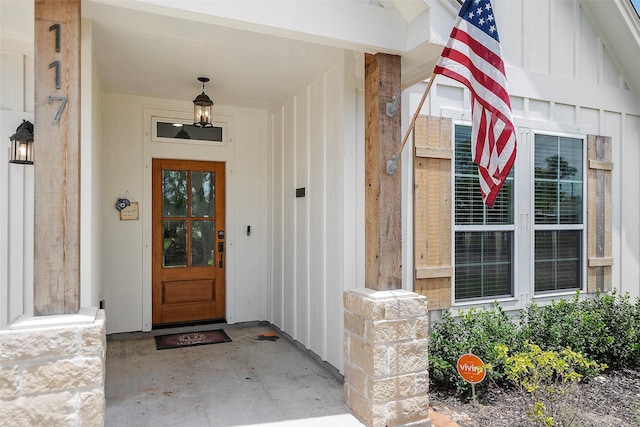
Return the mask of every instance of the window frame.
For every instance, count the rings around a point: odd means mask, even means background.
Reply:
[[[221,141],[194,139],[186,139],[163,137],[158,136],[157,127],[158,123],[173,123],[187,125],[193,125],[192,119],[172,118],[151,115],[151,142],[156,143],[171,143],[197,145],[202,145],[218,147],[227,147],[227,123],[223,122],[212,122],[213,127],[219,127],[222,131]]]
[[[587,231],[588,183],[587,134],[574,133],[516,126],[516,132],[518,144],[518,153],[514,167],[513,210],[513,225],[457,225],[455,219],[456,215],[455,196],[455,148],[456,126],[472,127],[467,120],[453,119],[452,124],[452,146],[453,156],[451,170],[452,177],[451,184],[452,203],[451,218],[451,258],[452,262],[451,293],[451,307],[463,309],[473,306],[488,306],[497,301],[505,310],[522,309],[531,301],[543,304],[559,298],[575,295],[576,291],[585,292],[587,285]],[[535,224],[535,143],[536,135],[541,135],[565,138],[573,138],[582,141],[582,181],[583,185],[582,208],[582,224]],[[513,229],[512,262],[513,296],[472,298],[457,300],[455,277],[456,264],[455,237],[457,231],[498,231]],[[580,283],[578,288],[535,292],[535,232],[543,230],[581,230],[580,267]]]
[[[539,130],[532,130],[530,136],[530,149],[529,153],[530,167],[530,190],[531,198],[530,202],[531,234],[531,244],[532,252],[530,262],[531,267],[530,278],[530,285],[531,299],[537,302],[548,302],[555,298],[573,295],[578,290],[583,293],[586,289],[587,265],[587,226],[588,184],[587,175],[588,171],[587,148],[587,135],[581,135],[570,133]],[[582,183],[583,187],[582,204],[582,224],[536,224],[535,219],[535,143],[536,135],[551,136],[561,138],[570,138],[582,141]],[[580,271],[580,284],[578,288],[542,291],[536,292],[535,287],[535,231],[550,231],[554,230],[581,230]]]
[[[451,263],[452,267],[451,284],[452,288],[451,295],[451,307],[459,307],[474,306],[492,303],[496,301],[502,304],[511,305],[519,303],[517,288],[518,284],[516,267],[517,265],[517,256],[518,252],[516,248],[518,240],[517,221],[517,200],[519,192],[516,183],[518,177],[514,174],[513,180],[514,184],[513,189],[513,219],[512,224],[456,224],[456,207],[455,202],[456,170],[456,126],[462,126],[472,128],[471,124],[462,122],[457,120],[453,120],[452,139],[452,150],[453,154],[451,168],[452,177],[451,182],[452,205],[451,214],[452,215],[451,222],[452,226],[451,235]],[[476,232],[507,231],[512,231],[511,277],[512,285],[512,295],[504,295],[492,297],[481,297],[461,299],[456,299],[456,254],[455,250],[456,246],[456,232],[465,232],[463,231]],[[478,192],[480,191],[478,182]],[[514,173],[516,167],[514,164]]]

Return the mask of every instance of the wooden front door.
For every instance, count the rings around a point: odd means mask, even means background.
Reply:
[[[214,162],[154,159],[152,175],[153,206],[152,237],[152,292],[154,325],[224,319],[225,315],[225,181],[224,163]]]

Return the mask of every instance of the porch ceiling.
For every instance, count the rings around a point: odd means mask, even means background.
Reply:
[[[206,0],[82,0],[82,16],[91,20],[94,45],[94,56],[103,92],[191,101],[200,90],[198,76],[210,77],[206,90],[215,103],[268,109],[279,104],[332,65],[338,55],[383,52],[402,55],[403,87],[428,77],[433,65],[427,58],[437,57],[441,49],[440,39],[430,23],[439,22],[444,10],[457,8],[455,0]],[[2,37],[29,45],[33,44],[33,0],[0,0],[0,29]]]
[[[200,88],[196,78],[201,75],[211,78],[206,91],[216,103],[268,109],[278,105],[327,68],[346,50],[354,54],[384,52],[402,55],[403,88],[428,77],[447,37],[459,4],[458,0],[137,0],[82,0],[83,16],[93,21],[94,53],[103,91],[108,92],[189,101],[197,94]],[[625,70],[638,70],[640,22],[629,1],[609,2],[581,0],[606,31],[610,50]],[[3,44],[17,42],[27,46],[33,43],[33,0],[0,0],[0,34]],[[639,73],[627,72],[627,83],[637,91],[640,86]]]
[[[424,0],[361,0],[254,1],[200,1],[142,0],[130,2],[107,0],[83,0],[83,16],[93,21],[94,53],[103,89],[106,92],[191,101],[199,91],[198,75],[211,78],[206,90],[215,103],[258,108],[269,108],[278,105],[331,66],[345,49],[354,53],[383,51],[403,55],[411,84],[428,76],[420,67],[429,53],[428,37],[427,4]],[[423,28],[423,37],[417,37],[410,32],[411,21]]]
[[[107,92],[190,101],[200,92],[201,87],[196,77],[205,76],[211,79],[205,89],[215,103],[262,108],[267,108],[286,98],[289,87],[298,88],[318,70],[326,69],[340,52],[337,48],[324,46],[180,18],[89,2],[84,6],[83,15],[93,19],[94,52],[103,89]]]

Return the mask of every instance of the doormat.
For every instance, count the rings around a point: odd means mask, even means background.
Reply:
[[[155,337],[157,350],[177,348],[213,344],[228,342],[232,341],[230,337],[226,334],[224,330],[221,329],[217,330],[174,334],[158,336]]]

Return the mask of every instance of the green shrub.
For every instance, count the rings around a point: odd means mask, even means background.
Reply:
[[[610,294],[598,294],[593,298],[580,299],[578,292],[572,300],[553,301],[550,305],[540,307],[533,303],[521,312],[521,339],[537,343],[545,349],[560,351],[567,347],[597,361],[616,369],[628,367],[640,366],[640,300],[634,305],[630,303],[629,295],[621,296],[614,291]]]
[[[430,376],[433,381],[443,387],[451,387],[461,391],[470,390],[470,384],[463,380],[457,372],[456,365],[457,361],[461,355],[471,352],[481,358],[487,367],[487,378],[478,385],[479,389],[485,388],[490,379],[501,383],[503,375],[502,363],[497,357],[495,346],[501,344],[510,347],[518,347],[518,339],[517,326],[500,307],[494,305],[492,309],[484,310],[471,309],[461,317],[455,319],[449,311],[444,311],[442,320],[434,324],[431,336],[429,360],[430,366]]]
[[[504,361],[498,358],[494,348],[498,344],[505,345],[515,353],[525,351],[524,342],[528,341],[537,345],[543,350],[561,352],[568,348],[588,358],[615,369],[640,367],[640,298],[633,305],[628,295],[620,296],[615,291],[609,294],[598,294],[591,298],[580,298],[579,292],[570,300],[553,301],[550,305],[540,306],[532,303],[520,312],[520,317],[513,320],[496,304],[490,309],[484,310],[472,309],[459,317],[455,317],[448,311],[444,311],[442,320],[434,322],[430,341],[429,358],[431,379],[437,386],[465,391],[471,387],[457,374],[456,363],[461,355],[470,352],[480,357],[488,367],[487,378],[478,387],[479,391],[491,382],[505,383]],[[590,374],[586,370],[580,374]]]
[[[507,346],[501,345],[496,346],[497,357],[504,363],[504,371],[507,378],[519,389],[528,409],[527,414],[537,426],[554,426],[560,424],[564,426],[571,425],[577,415],[567,403],[570,396],[576,392],[576,384],[582,380],[583,376],[580,372],[590,372],[594,375],[607,367],[589,359],[567,347],[561,351],[543,350],[538,345],[526,342],[524,351],[518,352],[509,357]]]

